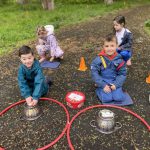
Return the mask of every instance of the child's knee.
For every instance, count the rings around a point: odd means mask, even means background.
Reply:
[[[111,91],[110,93],[106,93],[102,90],[100,91],[95,92],[97,93],[97,95],[102,102],[111,102],[113,99]]]
[[[123,96],[121,95],[114,95],[113,97],[114,101],[123,101]]]
[[[116,89],[116,90],[112,92],[113,100],[116,101],[123,101],[124,99],[124,94],[122,90],[123,89]]]

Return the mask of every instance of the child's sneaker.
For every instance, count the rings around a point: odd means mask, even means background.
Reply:
[[[47,76],[45,76],[45,80],[49,87],[50,89],[50,87],[53,83],[51,78]]]

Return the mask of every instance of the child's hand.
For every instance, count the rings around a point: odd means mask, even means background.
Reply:
[[[104,90],[105,93],[110,93],[111,91],[110,87],[107,85],[106,85],[103,90]]]
[[[32,104],[32,97],[31,96],[25,99],[28,106],[31,106]]]
[[[110,88],[113,90],[116,90],[116,86],[113,84],[112,83]]]
[[[33,106],[37,105],[38,101],[39,100],[33,100],[32,102],[32,106]]]

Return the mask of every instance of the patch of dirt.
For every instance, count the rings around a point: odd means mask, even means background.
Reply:
[[[88,22],[65,28],[57,33],[57,38],[59,39],[61,47],[65,52],[65,56],[58,70],[51,70],[45,69],[44,73],[53,77],[54,83],[47,96],[62,102],[65,106],[65,96],[67,92],[75,90],[82,91],[86,96],[86,103],[80,110],[73,110],[67,107],[71,118],[79,111],[83,108],[93,105],[100,104],[95,94],[95,89],[90,76],[90,65],[92,60],[100,50],[102,45],[102,40],[105,35],[111,32],[112,26],[112,20],[116,15],[121,14],[126,16],[127,26],[134,34],[132,65],[128,70],[128,75],[124,87],[128,92],[134,101],[134,105],[126,107],[143,117],[150,125],[150,104],[148,101],[150,93],[150,85],[145,82],[145,80],[150,70],[150,44],[149,36],[143,31],[144,21],[150,18],[150,5],[149,5],[121,11],[115,14],[110,12],[107,16],[97,18]],[[76,150],[93,150],[91,149],[100,150],[122,150],[134,150],[136,146],[140,150],[150,150],[150,134],[144,124],[140,122],[140,120],[125,112],[114,109],[111,110],[116,114],[116,120],[122,123],[122,128],[113,134],[107,135],[97,132],[94,128],[90,127],[89,122],[94,119],[96,119],[97,114],[100,109],[94,109],[89,111],[88,111],[80,116],[73,122],[71,130],[71,140]],[[65,114],[60,107],[52,103],[47,104],[44,102],[39,103],[43,109],[44,113],[43,117],[33,122],[24,121],[20,121],[19,118],[23,110],[23,106],[20,105],[11,109],[1,117],[0,124],[0,146],[2,146],[9,150],[25,150],[38,148],[53,141],[60,133],[64,127],[66,122]],[[6,57],[1,57],[0,62],[1,69],[0,70],[0,111],[21,99],[17,81],[17,72],[19,64],[20,63],[17,54],[17,50],[16,50]],[[69,150],[66,135],[50,149],[63,150]],[[79,66],[79,62],[81,55],[85,58],[88,69],[86,72],[81,72],[77,70]],[[34,44],[35,43],[31,43],[32,48]]]

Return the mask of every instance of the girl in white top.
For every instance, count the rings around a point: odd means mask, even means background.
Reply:
[[[123,16],[119,16],[115,17],[113,21],[113,25],[116,37],[117,37],[118,43],[118,47],[117,52],[121,54],[123,58],[126,62],[127,65],[131,65],[132,48],[132,39],[133,37],[131,32],[126,28],[125,27],[125,17]]]

